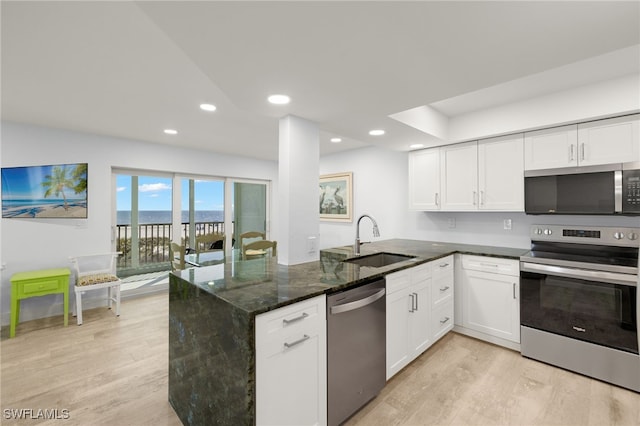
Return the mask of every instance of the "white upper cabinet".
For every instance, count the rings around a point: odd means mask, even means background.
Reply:
[[[411,209],[427,211],[474,211],[478,210],[497,211],[524,211],[523,134],[445,146],[409,153],[409,200]]]
[[[640,115],[626,116],[578,124],[578,163],[583,166],[638,161],[640,160]]]
[[[478,159],[477,142],[470,142],[452,145],[444,146],[440,148],[440,176],[442,196],[442,201],[441,210],[448,211],[460,211],[477,210],[478,198]]]
[[[409,201],[411,209],[420,210],[440,210],[440,156],[438,148],[429,149],[409,153]]]
[[[525,133],[525,170],[533,170],[596,165],[640,161],[640,114],[624,116]]]
[[[479,201],[478,206],[479,210],[496,211],[524,211],[524,134],[518,134],[478,141],[478,179]]]
[[[524,140],[524,145],[525,153],[524,160],[525,170],[534,170],[578,166],[577,139],[577,125],[565,126],[525,133]]]

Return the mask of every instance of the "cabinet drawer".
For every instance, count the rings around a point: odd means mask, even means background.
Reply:
[[[269,345],[274,344],[279,347],[283,347],[285,343],[291,343],[307,335],[309,336],[318,335],[319,331],[324,329],[324,325],[326,316],[326,298],[324,295],[259,315],[256,318],[256,343],[261,342],[268,342]]]
[[[451,271],[451,279],[446,279],[434,280],[431,287],[432,297],[431,295],[432,303],[434,308],[444,303],[453,298],[453,291],[454,287],[453,282],[453,271]]]
[[[26,295],[35,294],[50,291],[56,291],[59,287],[59,279],[52,279],[50,280],[43,280],[32,282],[27,282],[22,285],[22,293]]]
[[[408,288],[410,284],[410,274],[408,270],[404,270],[386,275],[386,290],[388,295],[404,289]]]
[[[433,335],[433,342],[445,335],[448,331],[452,329],[454,324],[454,315],[453,300],[451,299],[446,303],[432,311],[432,323],[431,328]]]
[[[462,258],[462,269],[500,274],[505,275],[519,276],[519,261],[517,260],[493,257],[485,256],[464,255]]]
[[[432,274],[435,280],[436,279],[442,276],[446,276],[454,274],[454,259],[453,255],[450,255],[441,259],[431,262],[432,268]]]

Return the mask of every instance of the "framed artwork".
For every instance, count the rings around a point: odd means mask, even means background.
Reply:
[[[87,163],[66,164],[2,168],[1,172],[2,192],[2,218],[87,218]]]
[[[353,207],[352,180],[352,172],[346,172],[320,176],[319,185],[319,211],[321,220],[331,221],[352,222]]]

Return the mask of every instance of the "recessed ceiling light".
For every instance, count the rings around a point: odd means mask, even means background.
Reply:
[[[342,139],[338,137],[334,137],[329,140],[333,143],[338,143],[342,142]]]
[[[216,110],[217,109],[215,105],[211,104],[203,103],[204,104],[200,104],[200,108],[205,111],[212,112]]]
[[[412,149],[417,149],[425,147],[424,146],[424,144],[418,143],[414,144],[412,144],[408,147]]]
[[[385,131],[381,129],[377,129],[369,131],[369,135],[376,136],[380,136],[385,134]]]
[[[165,129],[164,132],[165,134],[172,135],[176,135],[178,133],[177,130],[171,129]]]
[[[290,100],[289,96],[280,94],[276,94],[268,97],[268,101],[273,104],[280,105],[289,104]]]

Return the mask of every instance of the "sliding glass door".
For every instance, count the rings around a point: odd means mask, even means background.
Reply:
[[[169,260],[169,246],[172,236],[172,178],[168,176],[124,173],[115,173],[116,223],[114,227],[115,249],[123,254],[118,259],[118,274],[123,277],[148,272],[152,272],[167,269]]]
[[[268,209],[267,202],[267,197],[268,187],[266,183],[241,182],[237,181],[232,185],[233,207],[233,213],[235,232],[238,237],[242,234],[247,232],[254,231],[268,233],[267,220],[267,213]]]
[[[194,178],[181,178],[181,228],[180,233],[181,243],[189,248],[195,247],[195,238],[202,235],[215,234],[225,234],[225,210],[224,195],[225,181],[220,179]]]
[[[226,178],[181,175],[152,171],[113,170],[115,212],[113,230],[114,249],[123,253],[118,259],[118,274],[122,277],[170,270],[169,246],[172,241],[194,249],[196,236],[210,234],[226,234],[226,251],[237,248],[240,234],[251,231],[263,232],[269,240],[269,183],[265,181],[243,181]]]

